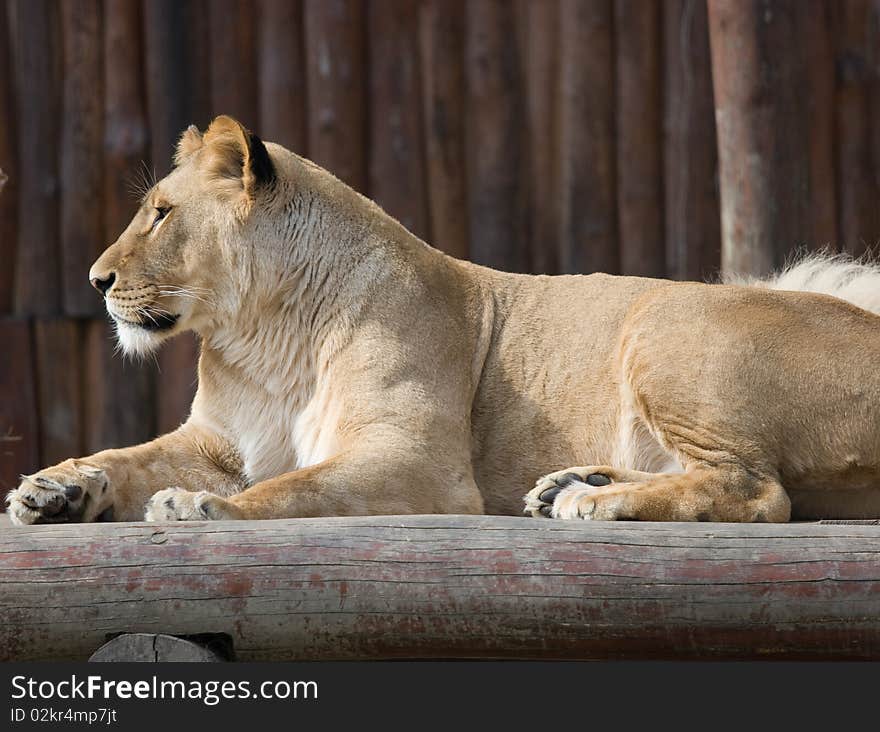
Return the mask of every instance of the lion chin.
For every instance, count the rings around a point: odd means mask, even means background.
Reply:
[[[130,357],[145,358],[159,349],[163,342],[169,338],[176,330],[176,323],[167,328],[157,328],[138,323],[134,323],[112,315],[111,320],[114,326],[116,338],[124,354]]]

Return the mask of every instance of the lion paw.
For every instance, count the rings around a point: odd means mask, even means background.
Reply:
[[[8,513],[12,522],[19,525],[95,521],[110,505],[109,481],[105,470],[71,459],[30,476],[22,476],[21,484],[7,495]]]
[[[610,520],[616,518],[609,502],[596,500],[598,496],[606,493],[608,486],[614,484],[613,468],[595,467],[572,468],[547,475],[538,480],[535,487],[524,498],[525,505],[524,512],[536,517],[548,517],[561,519]]]
[[[145,520],[149,522],[162,521],[196,521],[234,519],[238,517],[235,508],[226,500],[207,491],[193,492],[177,487],[172,487],[160,491],[153,495],[146,505],[145,514]]]

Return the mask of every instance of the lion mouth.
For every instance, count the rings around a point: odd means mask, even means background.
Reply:
[[[153,332],[171,330],[179,319],[179,314],[174,315],[166,313],[147,313],[147,318],[141,321],[132,321],[111,313],[114,319],[129,326],[136,327]]]

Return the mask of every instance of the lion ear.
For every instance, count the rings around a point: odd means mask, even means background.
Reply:
[[[177,144],[174,159],[174,166],[179,165],[202,147],[203,141],[202,135],[195,125],[190,125],[182,134]]]
[[[205,168],[208,175],[219,182],[233,186],[244,192],[251,199],[259,187],[271,185],[275,178],[274,167],[264,143],[233,118],[226,116],[218,116],[210,125],[204,136],[205,155],[203,155]]]

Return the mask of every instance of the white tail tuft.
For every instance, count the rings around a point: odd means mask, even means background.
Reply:
[[[856,306],[880,315],[880,263],[855,259],[847,255],[835,255],[821,253],[808,255],[788,265],[780,272],[765,278],[747,277],[735,275],[723,277],[723,283],[760,287],[771,289],[821,293],[842,299]]]

